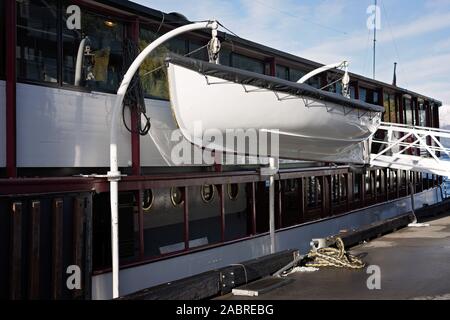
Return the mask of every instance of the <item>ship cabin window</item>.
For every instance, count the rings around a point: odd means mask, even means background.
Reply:
[[[364,88],[360,87],[359,90],[359,100],[364,101],[366,101],[367,97],[367,90]]]
[[[413,110],[412,99],[409,97],[405,97],[403,98],[404,114],[405,124],[412,125],[414,125],[414,114]]]
[[[289,80],[289,68],[284,66],[278,65],[277,63],[276,68],[276,77],[279,78],[286,80]]]
[[[199,41],[189,40],[188,43],[188,49],[189,57],[196,59],[205,61],[209,61],[208,52],[206,48],[202,48],[207,44]]]
[[[17,60],[17,74],[20,79],[43,82],[57,83],[58,79],[57,54],[57,27],[58,21],[56,0],[37,0],[35,1],[25,0],[17,2],[17,50],[16,54]]]
[[[219,54],[219,63],[222,65],[227,66],[231,66],[231,50],[227,48],[222,47]]]
[[[167,54],[171,52],[181,55],[184,55],[203,46],[195,42],[189,42],[182,38],[177,37],[170,40],[156,49],[153,54],[148,57],[141,66],[139,71],[142,84],[146,97],[167,100],[169,100],[169,94],[167,78],[167,72],[166,68],[158,68],[164,65],[164,60]],[[144,49],[161,35],[161,33],[156,34],[156,29],[154,32],[151,27],[141,26],[140,33],[139,46],[141,51]],[[204,60],[207,59],[206,50],[201,50],[191,55],[191,57]]]
[[[5,38],[6,34],[5,29],[6,28],[5,23],[5,1],[0,1],[0,78],[3,78],[5,74]]]
[[[385,109],[384,120],[385,122],[389,122],[396,123],[397,121],[396,116],[395,97],[393,94],[385,93],[384,94],[383,104]]]
[[[265,65],[262,61],[255,59],[242,55],[236,53],[232,53],[231,58],[231,62],[233,67],[253,72],[257,73],[264,74],[265,69]]]
[[[381,104],[380,101],[380,96],[378,92],[377,91],[373,91],[372,99],[372,103],[376,105],[380,105]]]
[[[356,99],[356,89],[354,85],[350,85],[350,95],[351,99]]]
[[[124,52],[124,24],[116,19],[89,11],[84,8],[67,3],[63,8],[63,21],[62,25],[63,35],[63,83],[67,85],[72,85],[78,87],[82,87],[92,90],[112,92],[117,90],[122,77],[122,71]]]
[[[418,119],[419,117],[418,125],[424,127],[426,127],[426,116],[425,103],[423,99],[418,99]]]
[[[294,82],[298,82],[306,73],[306,72],[293,68],[290,68],[289,71],[289,80]]]

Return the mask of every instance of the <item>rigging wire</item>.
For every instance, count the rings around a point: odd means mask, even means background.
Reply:
[[[382,1],[380,1],[382,9],[387,21],[388,28],[391,38],[395,51],[398,61],[397,61],[400,66],[400,71],[401,69],[402,74],[405,74],[401,63],[400,62],[401,60],[400,55],[395,37],[393,33],[386,7],[384,6],[384,2]],[[406,78],[402,81],[404,81],[407,87],[409,87],[408,80],[407,82]]]
[[[305,22],[316,25],[322,28],[346,35],[348,35],[348,33],[339,29],[329,26],[318,23],[308,19],[306,19],[290,12],[285,11],[273,6],[268,4],[261,0],[253,0],[257,3],[268,8],[279,12],[288,16],[300,19],[304,21]]]

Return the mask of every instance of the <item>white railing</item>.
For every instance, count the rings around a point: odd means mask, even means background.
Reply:
[[[440,159],[439,153],[445,154],[450,158],[450,148],[444,147],[440,141],[441,138],[445,138],[450,139],[450,131],[441,129],[390,123],[381,123],[379,131],[384,132],[383,139],[373,138],[372,143],[381,145],[380,152],[371,154],[371,166],[386,167],[396,169],[415,171],[450,177],[450,162]]]

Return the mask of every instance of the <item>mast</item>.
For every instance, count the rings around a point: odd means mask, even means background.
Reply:
[[[375,81],[376,75],[376,50],[377,32],[377,10],[377,0],[374,0],[375,12],[375,19],[374,28],[373,47],[373,78]]]

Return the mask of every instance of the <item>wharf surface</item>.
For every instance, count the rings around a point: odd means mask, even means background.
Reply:
[[[357,270],[326,268],[310,273],[295,273],[286,277],[293,281],[286,285],[256,297],[251,298],[235,296],[231,294],[218,298],[226,300],[366,300],[382,299],[395,300],[423,299],[428,300],[450,300],[450,213],[443,216],[426,221],[420,221],[431,225],[427,227],[408,227],[352,248],[350,252],[357,255],[361,254],[366,264],[366,268]],[[369,290],[367,284],[368,278],[372,275],[367,273],[367,267],[372,265],[379,266],[381,275],[381,290]]]

